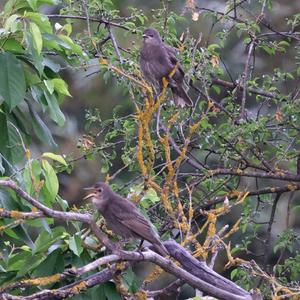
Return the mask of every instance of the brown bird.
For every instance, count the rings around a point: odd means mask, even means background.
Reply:
[[[144,217],[133,203],[124,198],[112,191],[108,185],[102,182],[99,182],[92,187],[87,189],[93,190],[90,194],[85,197],[85,199],[92,198],[92,201],[97,210],[102,214],[106,221],[107,227],[117,234],[125,238],[140,238],[149,241],[161,255],[165,256],[168,255],[168,251],[161,242],[158,235],[154,229],[153,225]]]
[[[152,28],[149,28],[144,31],[143,38],[143,44],[140,55],[140,66],[144,77],[152,83],[156,87],[162,88],[162,80],[164,76],[167,79],[173,95],[174,101],[176,106],[184,107],[185,106],[193,106],[193,102],[187,94],[183,87],[185,74],[176,57],[176,52],[174,48],[168,45],[163,42],[158,31]],[[176,70],[173,76],[169,78],[169,74],[176,68]]]

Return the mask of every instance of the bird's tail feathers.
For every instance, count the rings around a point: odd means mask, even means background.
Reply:
[[[157,243],[153,244],[154,247],[160,255],[164,256],[164,257],[169,255],[169,253],[165,246],[160,242],[161,243]]]
[[[176,87],[171,87],[175,105],[181,107],[189,106],[193,106],[193,103],[191,99],[181,85]]]

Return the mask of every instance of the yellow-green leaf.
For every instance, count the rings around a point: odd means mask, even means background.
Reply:
[[[64,158],[60,155],[55,154],[50,152],[46,152],[42,154],[42,157],[45,158],[49,158],[53,160],[57,161],[62,164],[62,165],[67,166],[67,164]]]
[[[17,20],[20,16],[16,14],[11,15],[9,18],[8,17],[4,24],[4,29],[7,31],[9,31],[13,33],[17,31]]]
[[[53,168],[49,163],[47,160],[42,160],[42,165],[44,170],[45,182],[45,186],[49,194],[49,199],[46,199],[51,202],[54,201],[55,198],[58,192],[59,186],[58,179],[56,174]]]
[[[43,42],[41,33],[39,28],[35,23],[31,22],[30,23],[30,31],[32,35],[34,47],[36,49],[38,54],[41,54],[42,48],[43,46]]]
[[[68,90],[68,86],[66,82],[62,79],[56,78],[54,79],[51,80],[51,81],[54,87],[54,88],[58,93],[72,97]]]

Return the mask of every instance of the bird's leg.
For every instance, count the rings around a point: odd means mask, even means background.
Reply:
[[[141,251],[142,250],[142,246],[144,241],[144,239],[141,239],[140,243],[137,249],[137,251]]]
[[[137,252],[141,254],[142,258],[142,260],[144,260],[144,256],[142,250],[144,248],[142,248],[144,240],[145,239],[141,239],[140,243],[137,249],[136,250]]]
[[[156,89],[153,89],[153,93],[154,101],[156,102],[158,97],[160,94],[161,93],[157,93]]]

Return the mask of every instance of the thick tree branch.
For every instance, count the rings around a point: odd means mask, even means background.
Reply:
[[[113,278],[117,271],[115,264],[111,267],[105,269],[82,280],[77,281],[61,288],[50,290],[44,290],[40,292],[33,294],[29,296],[16,296],[6,293],[0,294],[0,299],[5,300],[44,300],[63,299],[80,293],[85,290],[104,282],[106,282]]]

